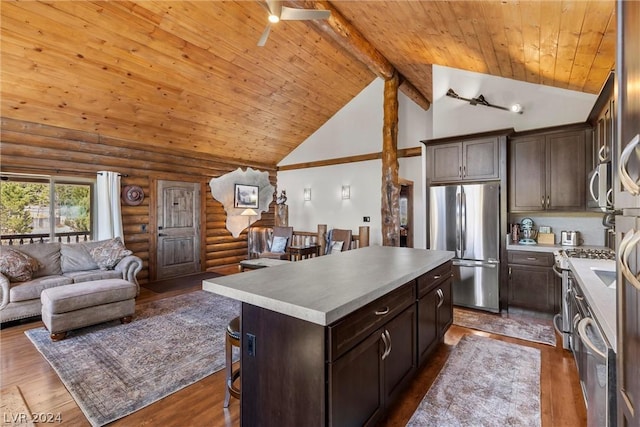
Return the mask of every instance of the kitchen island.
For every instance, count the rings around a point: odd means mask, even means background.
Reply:
[[[451,285],[451,252],[391,247],[374,246],[204,281],[202,289],[242,301],[241,338],[241,423],[246,426],[277,425],[334,426],[341,425],[372,425],[381,418],[386,408],[398,395],[443,336],[452,320]]]

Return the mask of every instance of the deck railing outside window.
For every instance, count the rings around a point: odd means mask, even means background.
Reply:
[[[52,241],[48,233],[44,233],[40,234],[24,234],[0,235],[0,241],[2,245],[17,245],[22,244],[45,243]],[[82,231],[78,232],[64,232],[55,234],[53,241],[63,243],[73,243],[86,242],[91,240],[90,235],[90,231]]]

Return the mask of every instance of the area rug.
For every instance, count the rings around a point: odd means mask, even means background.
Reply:
[[[12,386],[0,390],[0,411],[2,418],[0,426],[5,427],[31,427],[35,426],[32,413],[26,403],[18,386]]]
[[[465,335],[452,352],[442,370],[412,416],[407,425],[413,427],[436,426],[440,427],[481,426],[540,426],[540,350],[473,335]]]
[[[225,336],[227,323],[241,312],[239,302],[205,291],[196,291],[191,293],[147,303],[137,308],[134,321],[123,325],[116,321],[68,332],[66,340],[52,342],[45,328],[32,329],[24,332],[54,369],[85,415],[93,426],[101,426],[141,409],[223,368],[225,361]]]
[[[454,318],[453,323],[459,326],[511,337],[534,342],[556,346],[556,340],[555,331],[551,320],[547,320],[534,318],[524,318],[504,317],[498,314],[492,314],[475,311],[461,309],[456,307],[454,310]]]
[[[148,283],[141,286],[156,293],[163,293],[177,290],[181,290],[201,285],[203,280],[222,276],[223,275],[213,272],[202,272],[185,276],[170,278]]]

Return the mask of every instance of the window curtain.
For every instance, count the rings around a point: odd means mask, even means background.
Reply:
[[[101,240],[119,237],[124,241],[122,222],[120,199],[120,174],[116,172],[104,171],[99,171],[97,175],[97,239]]]

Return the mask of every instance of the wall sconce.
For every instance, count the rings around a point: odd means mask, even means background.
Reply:
[[[475,98],[465,98],[458,95],[454,90],[450,88],[445,95],[453,98],[462,100],[468,102],[473,106],[480,105],[513,112],[519,114],[523,114],[523,110],[521,104],[514,104],[509,108],[492,104],[487,101],[482,94]]]
[[[345,199],[350,199],[350,186],[348,185],[343,185],[341,192],[343,201]]]
[[[310,201],[311,199],[311,188],[304,188],[304,201]]]

